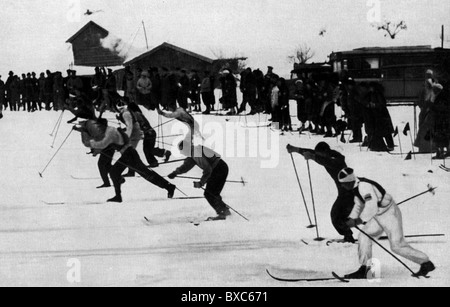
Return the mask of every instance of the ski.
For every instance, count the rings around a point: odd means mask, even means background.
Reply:
[[[440,168],[445,171],[448,172],[450,172],[450,168],[447,167],[443,165],[440,165]]]
[[[331,278],[306,278],[292,279],[280,278],[275,276],[271,274],[269,270],[266,270],[267,274],[273,279],[282,282],[292,283],[305,282],[315,282],[334,281],[339,281],[345,283],[346,283],[350,282],[338,276],[337,274],[333,273],[333,277]]]
[[[75,205],[73,206],[79,205],[77,206],[86,205],[98,205],[105,204],[105,202],[54,202],[40,201],[46,205],[51,206],[62,206]]]
[[[351,281],[344,279],[346,278],[344,278],[340,276],[334,272],[332,272],[333,277],[344,283],[348,283]]]

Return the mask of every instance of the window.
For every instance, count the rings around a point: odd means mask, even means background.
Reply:
[[[363,59],[363,61],[362,65],[363,65],[362,69],[369,69],[367,70],[374,69],[379,69],[380,67],[380,62],[379,58],[365,58],[367,59]]]

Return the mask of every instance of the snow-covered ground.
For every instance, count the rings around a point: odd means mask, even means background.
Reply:
[[[88,156],[76,132],[72,135],[41,178],[39,174],[72,128],[64,123],[72,117],[66,113],[54,148],[50,134],[60,114],[55,112],[13,113],[6,111],[0,123],[0,286],[255,286],[342,286],[335,282],[299,284],[286,284],[275,281],[267,276],[266,269],[281,277],[308,278],[330,277],[331,272],[348,273],[358,268],[357,247],[337,244],[329,247],[314,242],[315,230],[307,229],[308,221],[290,158],[285,149],[288,143],[304,147],[314,147],[323,137],[293,134],[282,136],[273,152],[280,155],[277,167],[266,169],[261,167],[261,158],[224,157],[230,168],[230,179],[246,178],[248,185],[228,184],[223,193],[226,202],[248,218],[249,222],[235,214],[227,221],[202,224],[196,228],[190,221],[203,219],[214,214],[205,200],[166,200],[166,193],[138,178],[128,179],[123,189],[124,204],[108,204],[103,202],[114,194],[113,190],[96,190],[101,180],[75,180],[71,177],[98,177],[96,159]],[[354,145],[338,143],[337,139],[327,139],[331,146],[346,155],[349,165],[355,168],[358,174],[378,181],[399,201],[426,190],[428,183],[439,187],[436,196],[426,195],[402,206],[406,234],[450,234],[449,174],[439,169],[439,162],[430,163],[430,156],[420,156],[410,162],[385,153],[371,153]],[[413,280],[408,271],[378,247],[374,247],[374,256],[381,262],[383,279],[380,283],[352,282],[350,286],[449,286],[450,265],[448,240],[443,238],[409,240],[415,247],[428,253],[438,268],[431,279]],[[334,184],[322,167],[312,163],[311,168],[320,234],[327,238],[339,238],[330,222],[329,213],[336,196]],[[407,107],[390,108],[395,123],[401,130],[408,121],[413,122],[412,109]],[[300,156],[295,156],[296,162],[311,213],[312,209],[306,163]],[[203,118],[203,123],[218,123],[222,128],[245,119],[209,116]],[[201,196],[201,191],[193,189],[191,180],[175,179],[177,186],[190,196]],[[167,175],[178,165],[170,164],[156,169],[162,175]],[[69,276],[75,276],[78,267],[82,282],[71,284]],[[402,135],[403,150],[410,151],[410,139]],[[164,126],[165,136],[173,133],[171,124]],[[267,132],[267,128],[258,129],[250,128],[248,133]],[[150,115],[151,122],[155,127],[158,122],[156,115]],[[65,202],[65,205],[46,205],[43,201],[51,203]],[[144,215],[151,220],[147,226],[143,221]],[[246,120],[251,121],[259,120],[257,115]],[[198,168],[189,175],[200,175]],[[271,131],[273,141],[279,133]],[[418,266],[408,262],[416,272]]]

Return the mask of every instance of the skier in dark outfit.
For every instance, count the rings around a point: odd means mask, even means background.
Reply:
[[[338,191],[338,197],[333,206],[331,212],[331,218],[333,225],[339,234],[343,235],[345,242],[355,243],[355,239],[353,237],[353,233],[350,227],[347,226],[346,221],[354,205],[354,196],[352,191],[348,191],[343,188],[340,183],[338,177],[340,171],[347,167],[345,160],[345,157],[338,152],[331,149],[327,143],[321,142],[316,146],[315,150],[299,148],[290,145],[286,146],[289,153],[298,153],[304,156],[308,160],[312,160],[325,167],[325,168],[336,184]]]
[[[202,146],[197,146],[193,147],[188,141],[182,141],[178,146],[182,154],[188,157],[185,161],[184,164],[169,175],[169,179],[173,179],[180,175],[187,173],[197,165],[199,167],[203,170],[203,175],[199,182],[194,182],[194,187],[200,189],[206,185],[206,187],[204,195],[210,205],[216,212],[218,216],[207,219],[210,221],[225,220],[231,213],[227,205],[223,201],[221,195],[220,195],[226,183],[229,172],[228,165],[223,161],[219,155],[210,149]]]
[[[83,143],[94,150],[103,150],[110,147],[122,154],[121,158],[113,165],[110,171],[110,175],[113,182],[116,194],[114,198],[108,200],[108,202],[122,203],[121,187],[123,180],[122,174],[126,168],[131,168],[149,182],[159,187],[168,191],[168,198],[173,198],[176,187],[160,176],[160,175],[146,167],[140,158],[136,150],[131,146],[127,135],[123,130],[107,126],[107,120],[99,119],[100,120],[86,122],[81,128],[79,127],[75,128],[75,130],[82,132]],[[90,135],[90,127],[94,122],[101,132],[99,136]],[[105,134],[101,140],[97,141],[101,136],[101,134]]]
[[[156,160],[155,156],[160,157],[164,157],[166,162],[168,162],[171,156],[171,152],[167,150],[159,148],[155,148],[156,140],[157,136],[156,132],[152,127],[148,120],[146,119],[138,105],[131,103],[128,105],[128,109],[134,114],[139,125],[144,134],[144,140],[143,147],[144,153],[149,164],[151,168],[155,168],[159,166],[159,162]]]

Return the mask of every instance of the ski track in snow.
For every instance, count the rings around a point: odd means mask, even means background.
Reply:
[[[287,144],[313,148],[323,137],[288,133],[280,138],[280,163],[276,169],[262,169],[258,158],[224,158],[230,167],[230,178],[246,178],[247,186],[227,184],[223,193],[224,201],[251,220],[247,222],[235,213],[228,221],[201,223],[197,228],[190,222],[203,220],[214,214],[204,199],[168,200],[165,192],[138,178],[129,180],[123,187],[124,204],[106,204],[106,200],[114,195],[114,189],[97,190],[100,180],[75,180],[70,176],[98,178],[97,159],[87,155],[79,136],[74,132],[41,179],[38,174],[53,155],[72,127],[65,124],[71,115],[65,114],[54,149],[49,148],[53,140],[49,135],[60,114],[55,112],[13,113],[5,110],[0,126],[2,133],[0,160],[0,243],[0,286],[74,286],[67,281],[68,261],[75,258],[81,262],[81,286],[241,286],[245,287],[274,286],[292,287],[305,286],[359,286],[366,287],[389,286],[449,286],[450,261],[447,256],[450,252],[447,237],[408,240],[416,247],[429,255],[438,267],[429,280],[417,280],[381,249],[374,247],[374,256],[381,261],[383,278],[380,284],[357,280],[347,285],[334,282],[288,284],[278,282],[267,276],[266,269],[282,278],[330,278],[332,270],[342,275],[358,268],[357,245],[315,243],[316,229],[307,229],[308,221],[290,158],[285,149]],[[355,168],[358,175],[379,181],[399,202],[426,190],[428,184],[439,187],[434,197],[428,194],[402,205],[405,234],[449,233],[449,174],[439,168],[441,161],[431,161],[429,156],[419,156],[416,160],[404,161],[398,156],[368,152],[354,145],[340,143],[335,139],[325,139],[332,147],[346,155],[349,166]],[[329,212],[337,194],[333,183],[322,166],[311,164],[320,235],[328,239],[340,238],[330,223]],[[412,108],[390,108],[394,123],[402,129],[407,121],[413,122]],[[294,156],[309,207],[312,212],[306,164],[301,156]],[[190,197],[202,194],[192,188],[192,181],[176,179],[174,183]],[[167,165],[154,170],[165,176],[179,165]],[[203,117],[204,122],[217,121],[225,127],[228,117]],[[408,152],[411,146],[409,137],[401,136],[403,151]],[[180,133],[168,125],[163,127],[166,135]],[[157,125],[157,115],[146,113],[153,125]],[[228,122],[243,122],[245,118],[231,117]],[[200,176],[201,172],[196,168],[189,176]],[[247,118],[250,126],[258,116]],[[149,217],[150,222],[144,223],[143,216]],[[293,115],[296,103],[291,102]],[[407,262],[416,271],[418,266]],[[174,197],[184,197],[178,191]]]

